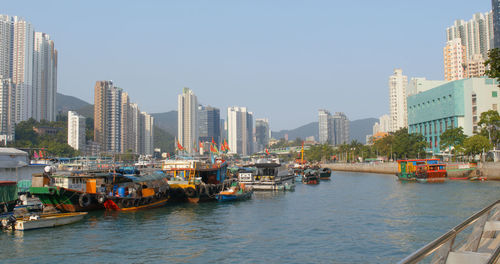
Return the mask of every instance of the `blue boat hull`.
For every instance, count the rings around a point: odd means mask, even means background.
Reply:
[[[222,202],[228,202],[232,201],[245,200],[251,198],[251,196],[253,192],[245,192],[247,193],[229,195],[225,194],[220,194],[216,195],[216,197],[217,201]]]

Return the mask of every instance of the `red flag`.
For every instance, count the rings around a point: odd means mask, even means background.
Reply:
[[[215,143],[214,140],[212,136],[212,144],[215,145],[217,144]]]
[[[225,151],[225,147],[224,144],[221,144],[220,147],[221,152],[224,152]]]
[[[178,150],[184,150],[184,147],[180,144],[178,140],[177,141],[177,146]]]
[[[265,151],[267,155],[271,155],[270,154],[267,148],[266,147]]]
[[[212,152],[216,152],[216,151],[213,145],[211,143],[210,148],[211,153]]]
[[[203,144],[200,140],[199,142],[199,148],[202,149],[203,149]]]
[[[226,151],[229,151],[230,149],[226,140],[224,140],[224,143]]]

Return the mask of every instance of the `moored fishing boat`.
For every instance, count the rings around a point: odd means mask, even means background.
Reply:
[[[130,175],[123,175],[130,181],[121,183],[116,191],[102,197],[98,197],[99,202],[104,199],[103,205],[107,210],[124,211],[128,211],[151,208],[158,207],[165,205],[169,198],[169,187],[166,175],[162,172],[149,175],[138,176]]]
[[[253,169],[248,169],[238,173],[238,180],[239,182],[251,187],[256,191],[287,191],[294,190],[295,186],[295,176],[287,169],[281,165],[278,159],[258,159],[255,163],[251,164],[246,168],[255,168]]]
[[[332,173],[331,169],[327,168],[321,168],[319,171],[320,179],[323,180],[330,180],[331,178],[331,171]]]
[[[236,201],[250,199],[252,196],[253,192],[253,188],[246,186],[242,183],[240,183],[234,182],[229,188],[218,193],[216,196],[217,201],[221,202]]]
[[[414,159],[412,160],[398,160],[398,172],[396,175],[400,181],[431,183],[440,183],[444,182],[447,176],[446,165],[441,163],[440,163],[439,159]]]
[[[20,217],[16,217],[12,216],[10,218],[2,220],[2,226],[7,229],[24,231],[34,229],[38,229],[42,228],[53,227],[70,224],[74,223],[81,220],[88,212],[74,212],[72,213],[60,213],[52,214],[30,215]]]
[[[230,184],[230,181],[226,180],[227,170],[227,162],[222,159],[207,160],[193,159],[168,159],[163,162],[162,169],[168,176],[170,188],[170,201],[197,203],[201,202],[216,201],[216,194],[223,190],[225,185]]]
[[[302,183],[305,184],[319,184],[320,182],[320,178],[319,171],[317,170],[310,169],[306,169],[302,178]]]

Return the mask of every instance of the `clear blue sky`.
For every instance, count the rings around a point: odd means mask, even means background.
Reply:
[[[379,116],[388,112],[388,77],[397,66],[409,77],[426,77],[430,79],[443,79],[443,60],[442,49],[445,43],[445,29],[457,19],[470,20],[473,13],[491,11],[491,0],[408,0],[308,1],[274,0],[236,1],[232,0],[176,1],[42,1],[2,0],[0,13],[22,16],[33,24],[36,30],[50,34],[59,52],[58,91],[93,103],[93,87],[96,80],[112,80],[130,94],[132,101],[138,103],[141,109],[150,113],[177,110],[177,96],[185,85],[197,94],[200,103],[221,108],[221,115],[225,117],[228,106],[246,106],[255,113],[255,118],[269,118],[272,130],[289,129],[317,120],[317,109],[346,112],[350,120]]]

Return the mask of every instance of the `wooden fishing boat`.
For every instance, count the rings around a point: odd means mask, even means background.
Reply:
[[[281,165],[278,159],[258,159],[257,161],[247,166],[246,169],[238,173],[238,181],[246,186],[252,187],[254,191],[292,191],[295,187],[295,176],[288,169]]]
[[[162,169],[168,177],[170,188],[170,201],[196,203],[203,202],[216,201],[216,194],[223,190],[225,185],[229,184],[227,178],[227,162],[223,159],[204,160],[198,159],[166,159],[162,165]]]
[[[302,183],[305,184],[312,184],[312,185],[321,183],[320,182],[320,177],[319,172],[318,170],[308,169],[304,171],[304,174],[302,178]]]
[[[167,177],[164,173],[156,173],[154,174],[141,176],[123,175],[130,180],[128,183],[122,183],[118,189],[114,192],[104,196],[104,206],[107,210],[124,211],[130,211],[150,208],[159,207],[165,205],[169,198],[169,187]]]
[[[330,180],[331,176],[331,171],[332,173],[331,169],[327,168],[321,168],[319,171],[320,179],[323,180]]]
[[[144,188],[136,182],[152,180],[147,175],[143,175],[134,167],[123,167],[114,169],[112,172],[102,170],[94,171],[67,171],[38,174],[34,174],[32,178],[32,186],[30,189],[30,193],[38,197],[45,207],[52,207],[64,212],[78,212],[105,209],[104,202],[110,197],[124,196],[125,189],[129,190],[130,195],[136,195],[138,189]],[[163,175],[164,180],[163,184],[158,184],[154,186],[154,193],[163,192],[164,195],[168,189],[167,176]],[[141,199],[140,206],[146,205]]]
[[[72,213],[64,213],[50,214],[32,215],[26,216],[15,218],[17,217],[12,216],[8,219],[2,220],[2,226],[7,229],[24,231],[28,230],[59,226],[64,225],[71,224],[81,220],[88,212],[74,212]]]
[[[253,192],[253,188],[245,186],[244,184],[240,183],[241,184],[235,183],[232,186],[226,190],[222,191],[216,195],[217,201],[221,202],[236,201],[250,199],[252,196]]]
[[[396,175],[400,181],[412,182],[433,183],[440,183],[444,182],[447,176],[446,165],[441,163],[440,163],[439,159],[414,159],[410,160],[398,160],[398,172]]]
[[[12,212],[17,203],[18,199],[17,182],[13,181],[0,181],[0,213],[3,213]]]

